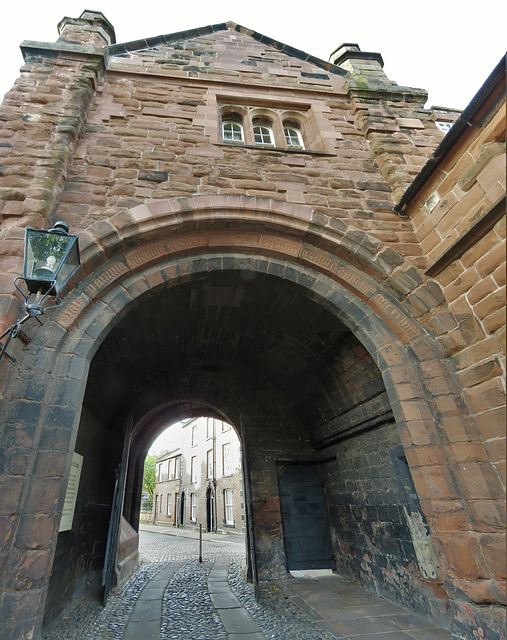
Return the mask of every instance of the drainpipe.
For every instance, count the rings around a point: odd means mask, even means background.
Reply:
[[[250,475],[250,469],[247,463],[248,457],[248,449],[241,418],[240,419],[241,449],[242,451],[242,468],[245,492],[245,513],[247,520],[247,540],[250,565],[251,578],[257,596],[258,587],[259,583],[258,578],[256,560],[256,555],[254,539],[254,533],[251,490]]]
[[[216,477],[216,433],[215,429],[216,423],[213,417],[213,431],[212,435],[213,459],[213,475],[212,479],[213,491],[213,512],[212,530],[215,534],[217,530],[217,507],[216,484],[217,486]]]

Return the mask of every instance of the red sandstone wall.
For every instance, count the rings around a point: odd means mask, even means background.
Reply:
[[[0,315],[8,326],[20,309],[11,297],[13,275],[20,273],[23,229],[26,224],[43,227],[57,218],[65,218],[74,230],[85,230],[100,222],[99,243],[107,247],[109,233],[117,233],[107,219],[143,203],[202,194],[247,195],[312,207],[369,234],[373,242],[382,242],[400,253],[391,253],[393,269],[405,257],[414,267],[427,268],[435,236],[425,230],[417,209],[405,220],[392,211],[392,206],[441,139],[431,112],[424,109],[415,93],[384,82],[384,93],[367,95],[350,80],[259,43],[248,42],[248,53],[241,52],[247,36],[234,30],[217,36],[199,38],[146,53],[120,54],[106,64],[101,50],[86,53],[62,42],[57,46],[24,46],[27,61],[21,77],[0,108],[0,246],[2,278],[0,286]],[[438,538],[455,574],[463,577],[463,589],[477,602],[497,601],[497,584],[488,577],[501,574],[502,527],[497,474],[502,468],[499,410],[502,399],[500,356],[503,318],[497,305],[502,294],[500,237],[504,238],[505,224],[501,222],[434,279],[427,279],[413,267],[399,274],[395,293],[428,329],[438,335],[445,355],[453,356],[480,432],[463,420],[458,391],[439,368],[440,362],[418,354],[437,400],[439,422],[455,461],[465,470],[456,495],[441,447],[425,440],[425,429],[416,430],[419,408],[416,385],[405,384],[407,421],[411,421],[410,437],[403,441],[420,497],[445,532]],[[219,142],[219,114],[222,104],[237,104],[274,113],[296,111],[306,119],[307,151],[243,148]],[[458,222],[445,228],[453,216],[432,221],[442,242],[452,242],[452,232],[462,223],[456,201]],[[481,530],[468,531],[467,510],[471,509]],[[407,382],[402,361],[389,372]],[[473,181],[473,207],[482,200]],[[441,195],[454,191],[451,178]]]
[[[408,210],[420,239],[427,266],[430,270],[437,265],[435,276],[442,287],[451,312],[458,322],[458,327],[443,338],[447,351],[453,355],[469,407],[476,416],[478,426],[488,454],[505,486],[505,425],[504,402],[506,292],[505,281],[505,203],[505,105],[502,101],[500,108],[483,116],[483,122],[469,128],[424,186]],[[481,464],[485,459],[468,442],[470,434],[456,430],[449,433],[463,463]],[[460,246],[460,241],[469,234],[471,246]],[[488,222],[495,207],[499,210],[495,218]],[[486,495],[488,482],[484,478],[483,490]],[[438,259],[445,260],[438,270]]]

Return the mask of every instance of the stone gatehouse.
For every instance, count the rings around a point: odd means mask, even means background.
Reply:
[[[296,565],[328,566],[392,600],[435,618],[459,640],[502,638],[504,613],[505,201],[505,75],[502,61],[463,113],[425,107],[425,91],[397,85],[383,73],[381,56],[350,44],[339,47],[326,62],[232,22],[116,45],[113,27],[101,13],[87,10],[78,18],[63,18],[56,43],[26,41],[21,45],[26,65],[0,108],[0,331],[8,328],[23,312],[12,281],[22,272],[24,227],[46,229],[63,219],[79,237],[82,266],[67,289],[63,306],[25,324],[0,362],[0,522],[2,542],[0,569],[0,636],[6,640],[38,639],[43,619],[52,620],[77,591],[102,592],[103,566],[109,589],[118,573],[118,557],[106,550],[108,537],[133,558],[140,506],[143,460],[151,444],[168,422],[205,415],[233,424],[242,444],[249,569],[251,580],[283,579]],[[73,457],[82,461],[72,526],[58,532]],[[315,505],[309,516],[294,507],[297,500]]]

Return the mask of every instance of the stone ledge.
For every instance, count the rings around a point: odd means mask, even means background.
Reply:
[[[371,100],[376,102],[380,100],[386,100],[394,102],[408,102],[417,105],[423,105],[427,102],[428,94],[426,90],[396,85],[389,85],[378,83],[369,82],[365,78],[362,84],[347,78],[346,83],[347,92],[349,97],[354,99]]]
[[[55,43],[26,40],[21,43],[20,47],[25,61],[29,58],[38,57],[44,57],[55,58],[61,55],[68,55],[74,58],[82,58],[102,62],[104,69],[107,56],[105,51],[98,48],[79,44],[74,44],[60,41]]]

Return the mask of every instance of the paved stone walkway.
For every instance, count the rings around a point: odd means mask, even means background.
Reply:
[[[296,604],[308,613],[312,619],[319,622],[321,626],[332,633],[333,638],[352,640],[450,640],[451,636],[450,632],[436,626],[431,620],[413,613],[372,594],[351,583],[345,582],[329,571],[316,571],[312,572],[294,572],[295,579],[278,583],[281,588],[292,600]]]
[[[241,576],[244,565],[244,541],[233,537],[204,535],[203,562],[199,562],[198,533],[161,526],[142,526],[140,548],[145,563],[132,579],[112,594],[106,607],[102,608],[96,603],[76,602],[57,624],[45,630],[42,640],[450,640],[449,632],[437,628],[432,622],[373,595],[327,572],[297,572],[292,579],[263,585],[255,595],[253,586],[245,583]]]

